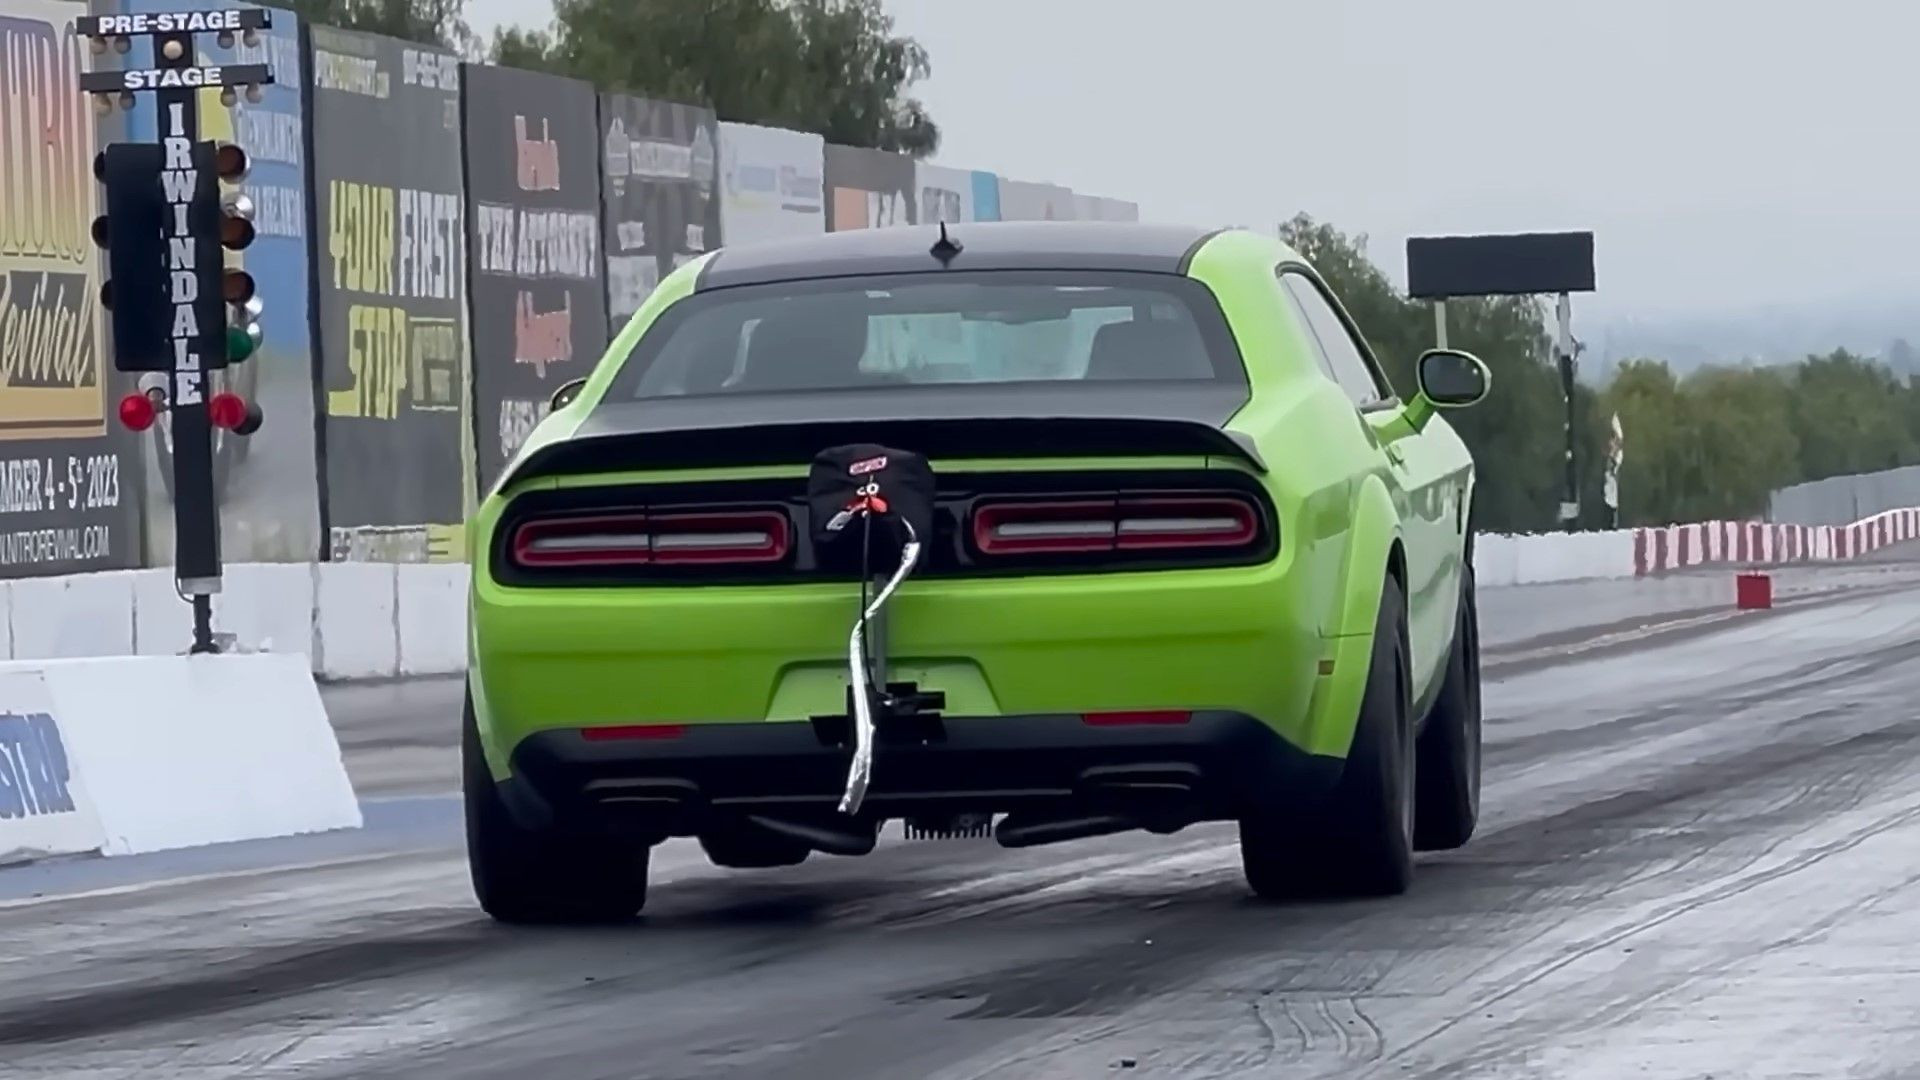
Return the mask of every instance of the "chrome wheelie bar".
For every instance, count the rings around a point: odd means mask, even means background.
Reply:
[[[870,623],[877,624],[879,660],[884,669],[886,650],[884,608],[899,585],[914,570],[922,545],[910,521],[900,517],[899,522],[906,534],[897,567],[869,602],[865,602],[853,624],[848,641],[848,656],[855,748],[839,810],[851,816],[859,811],[866,795],[872,770],[875,735],[872,707],[873,684],[869,672],[868,632]],[[837,531],[853,519],[850,514],[828,526]],[[862,507],[856,514],[870,517],[872,509]],[[885,686],[886,672],[879,671],[880,685]]]

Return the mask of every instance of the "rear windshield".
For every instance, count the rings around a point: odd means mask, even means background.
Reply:
[[[740,286],[696,294],[670,308],[639,342],[611,386],[608,400],[932,385],[1138,380],[1247,382],[1244,368],[1215,300],[1200,283],[1179,276],[1137,272],[993,271],[891,275]]]

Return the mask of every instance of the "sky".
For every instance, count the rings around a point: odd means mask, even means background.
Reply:
[[[1144,219],[1269,228],[1301,211],[1369,238],[1372,257],[1402,283],[1406,236],[1589,228],[1596,234],[1597,293],[1576,299],[1577,311],[1617,318],[1920,296],[1920,115],[1914,43],[1920,40],[1920,5],[1907,0],[1452,0],[887,0],[898,32],[916,37],[931,53],[933,77],[914,88],[945,132],[936,162],[1136,201]],[[549,0],[470,0],[468,17],[484,34],[499,23],[545,24]]]

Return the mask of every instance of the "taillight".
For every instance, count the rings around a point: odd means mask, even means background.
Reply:
[[[608,514],[537,519],[520,524],[513,534],[513,561],[529,568],[712,564],[757,564],[784,560],[792,541],[786,515],[770,511]]]
[[[1170,497],[1120,500],[1116,547],[1122,550],[1164,548],[1231,548],[1250,545],[1259,534],[1259,516],[1254,507],[1243,499],[1228,497]]]
[[[971,534],[980,553],[991,556],[1181,549],[1231,549],[1251,546],[1260,536],[1260,513],[1249,500],[1236,496],[1170,495],[1083,500],[987,502],[974,509]]]
[[[785,557],[790,543],[788,521],[784,514],[774,511],[737,513],[675,514],[657,515],[649,518],[654,564],[715,563],[757,563],[776,562]]]
[[[1115,499],[1048,503],[1033,502],[985,504],[976,509],[973,516],[973,535],[977,546],[983,553],[997,555],[1042,552],[1093,552],[1113,549],[1117,528]]]

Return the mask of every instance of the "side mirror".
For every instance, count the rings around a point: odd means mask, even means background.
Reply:
[[[1484,362],[1469,352],[1434,348],[1423,353],[1417,361],[1416,372],[1419,392],[1405,408],[1402,415],[1407,425],[1401,434],[1421,432],[1438,409],[1462,408],[1478,403],[1490,390],[1491,374]]]
[[[584,387],[587,380],[583,377],[571,380],[556,388],[550,399],[550,409],[555,410],[562,409],[573,401]]]
[[[1454,350],[1434,349],[1423,352],[1417,363],[1417,379],[1420,393],[1436,408],[1460,408],[1476,404],[1486,396],[1491,384],[1491,375],[1485,363],[1470,353]]]

